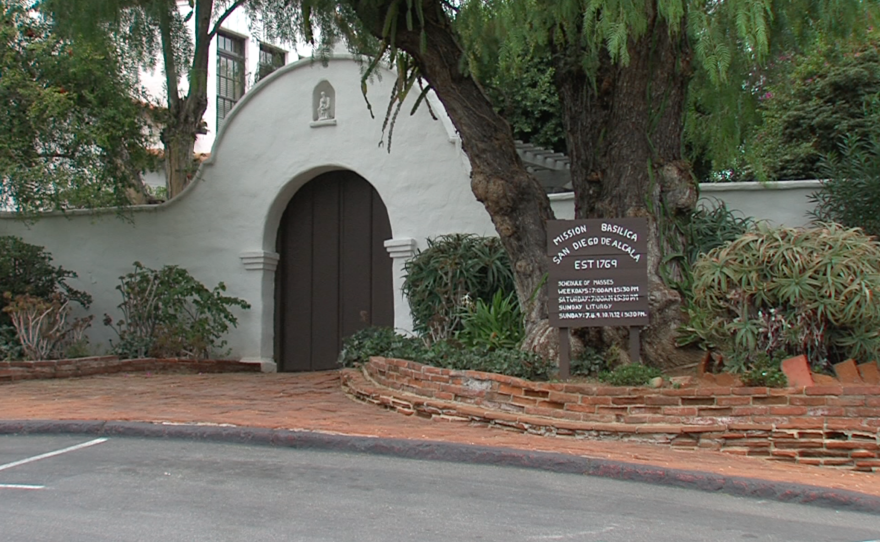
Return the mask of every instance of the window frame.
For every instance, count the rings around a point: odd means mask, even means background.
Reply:
[[[281,48],[266,42],[259,42],[259,53],[255,78],[255,82],[260,80],[287,64],[287,51]],[[264,55],[269,55],[271,62],[264,62]],[[271,68],[264,73],[264,67]],[[275,62],[280,59],[280,63]]]
[[[216,67],[217,71],[216,108],[218,131],[231,110],[246,92],[246,56],[247,38],[225,31],[219,31],[217,35],[216,45],[217,61]],[[231,64],[233,68],[231,77],[228,68],[224,67],[224,63]],[[232,96],[225,91],[232,87]]]

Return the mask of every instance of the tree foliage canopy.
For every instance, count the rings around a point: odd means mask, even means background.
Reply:
[[[815,50],[786,61],[785,72],[761,97],[762,124],[749,141],[756,168],[762,177],[775,180],[808,179],[822,178],[821,159],[837,153],[839,145],[847,138],[864,141],[880,135],[880,50],[874,42],[860,43],[846,41],[819,45]]]
[[[83,43],[61,38],[55,31],[52,21],[31,11],[24,0],[2,0],[0,30],[0,131],[5,135],[0,141],[0,205],[28,214],[40,211],[127,204],[131,190],[140,189],[140,171],[152,160],[147,150],[149,136],[144,110],[137,100],[138,94],[133,78],[124,73],[113,48],[96,43]]]
[[[630,64],[632,52],[654,20],[664,20],[670,33],[684,33],[686,46],[679,53],[681,70],[690,80],[686,113],[684,145],[690,158],[707,162],[701,170],[722,169],[742,157],[742,143],[753,133],[749,130],[760,123],[759,105],[768,85],[768,60],[803,50],[824,37],[844,36],[854,40],[867,34],[866,14],[877,14],[877,0],[834,1],[830,0],[657,0],[649,2],[633,2],[629,0],[491,0],[464,2],[455,22],[469,55],[469,65],[479,80],[486,72],[523,73],[524,68],[537,57],[550,54],[556,63],[580,66],[596,88],[605,82],[597,76],[601,65],[610,61],[624,69]]]

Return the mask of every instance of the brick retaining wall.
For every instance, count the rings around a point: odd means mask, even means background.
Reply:
[[[0,382],[22,380],[75,377],[127,372],[185,373],[260,372],[261,368],[260,364],[223,360],[156,359],[152,358],[121,360],[116,355],[60,360],[34,361],[0,361]]]
[[[620,387],[574,383],[545,383],[474,371],[455,371],[428,366],[405,360],[372,358],[363,368],[365,374],[380,385],[418,396],[426,401],[401,401],[400,397],[385,406],[428,417],[458,417],[520,431],[583,437],[629,439],[667,444],[680,447],[716,449],[729,453],[818,465],[851,468],[862,471],[880,471],[880,386],[820,386],[780,389],[761,387],[702,387],[668,388]]]

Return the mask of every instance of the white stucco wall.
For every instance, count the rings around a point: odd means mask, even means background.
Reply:
[[[433,121],[424,106],[411,117],[406,104],[396,123],[391,154],[379,146],[383,118],[371,118],[360,90],[360,66],[350,58],[339,58],[325,66],[305,60],[281,68],[246,94],[230,115],[215,142],[210,159],[203,164],[191,185],[178,198],[159,206],[133,209],[128,223],[117,219],[112,212],[70,212],[67,216],[49,215],[28,226],[7,215],[0,218],[0,235],[19,235],[30,243],[45,246],[58,263],[80,274],[80,280],[74,284],[95,296],[90,313],[97,315],[90,334],[93,344],[105,344],[114,334],[99,322],[105,312],[117,317],[118,293],[114,290],[119,276],[129,271],[134,260],[155,268],[167,264],[179,264],[210,287],[223,280],[228,286],[228,294],[246,299],[253,309],[239,313],[239,326],[228,337],[233,356],[268,363],[273,356],[273,308],[275,238],[282,213],[297,189],[320,173],[341,168],[354,171],[373,184],[386,205],[395,242],[390,250],[400,257],[406,244],[424,246],[426,237],[466,231],[487,235],[494,232],[487,213],[470,192],[468,165],[448,120]],[[336,89],[336,125],[312,127],[312,90],[325,79]],[[375,111],[384,111],[395,76],[384,70],[382,79],[371,82],[368,92]],[[407,329],[412,323],[406,303],[395,304],[395,324]],[[394,286],[397,293],[402,283],[402,258],[395,258]]]
[[[736,211],[743,216],[764,220],[773,225],[795,227],[805,226],[810,222],[809,211],[815,207],[810,200],[810,195],[819,189],[822,182],[815,180],[805,181],[785,181],[762,183],[754,182],[732,183],[701,183],[700,188],[700,199],[698,204],[705,207],[711,207],[723,201],[730,210]],[[550,194],[551,205],[558,219],[573,219],[575,210],[573,193]]]
[[[753,182],[729,183],[705,183],[700,186],[701,197],[700,204],[706,206],[716,205],[720,200],[726,203],[728,209],[739,211],[742,215],[766,221],[773,225],[795,227],[806,226],[811,220],[808,212],[815,207],[809,197],[820,188],[821,182],[817,180],[807,180],[805,181],[783,181],[763,183]]]

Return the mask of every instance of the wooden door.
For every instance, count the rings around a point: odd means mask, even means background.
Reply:
[[[294,195],[283,216],[279,228],[277,246],[280,259],[276,280],[276,357],[279,371],[317,371],[335,368],[342,338],[370,325],[393,326],[392,262],[384,247],[384,241],[391,238],[391,229],[386,209],[377,192],[365,179],[350,171],[338,171],[321,175],[306,184]]]

